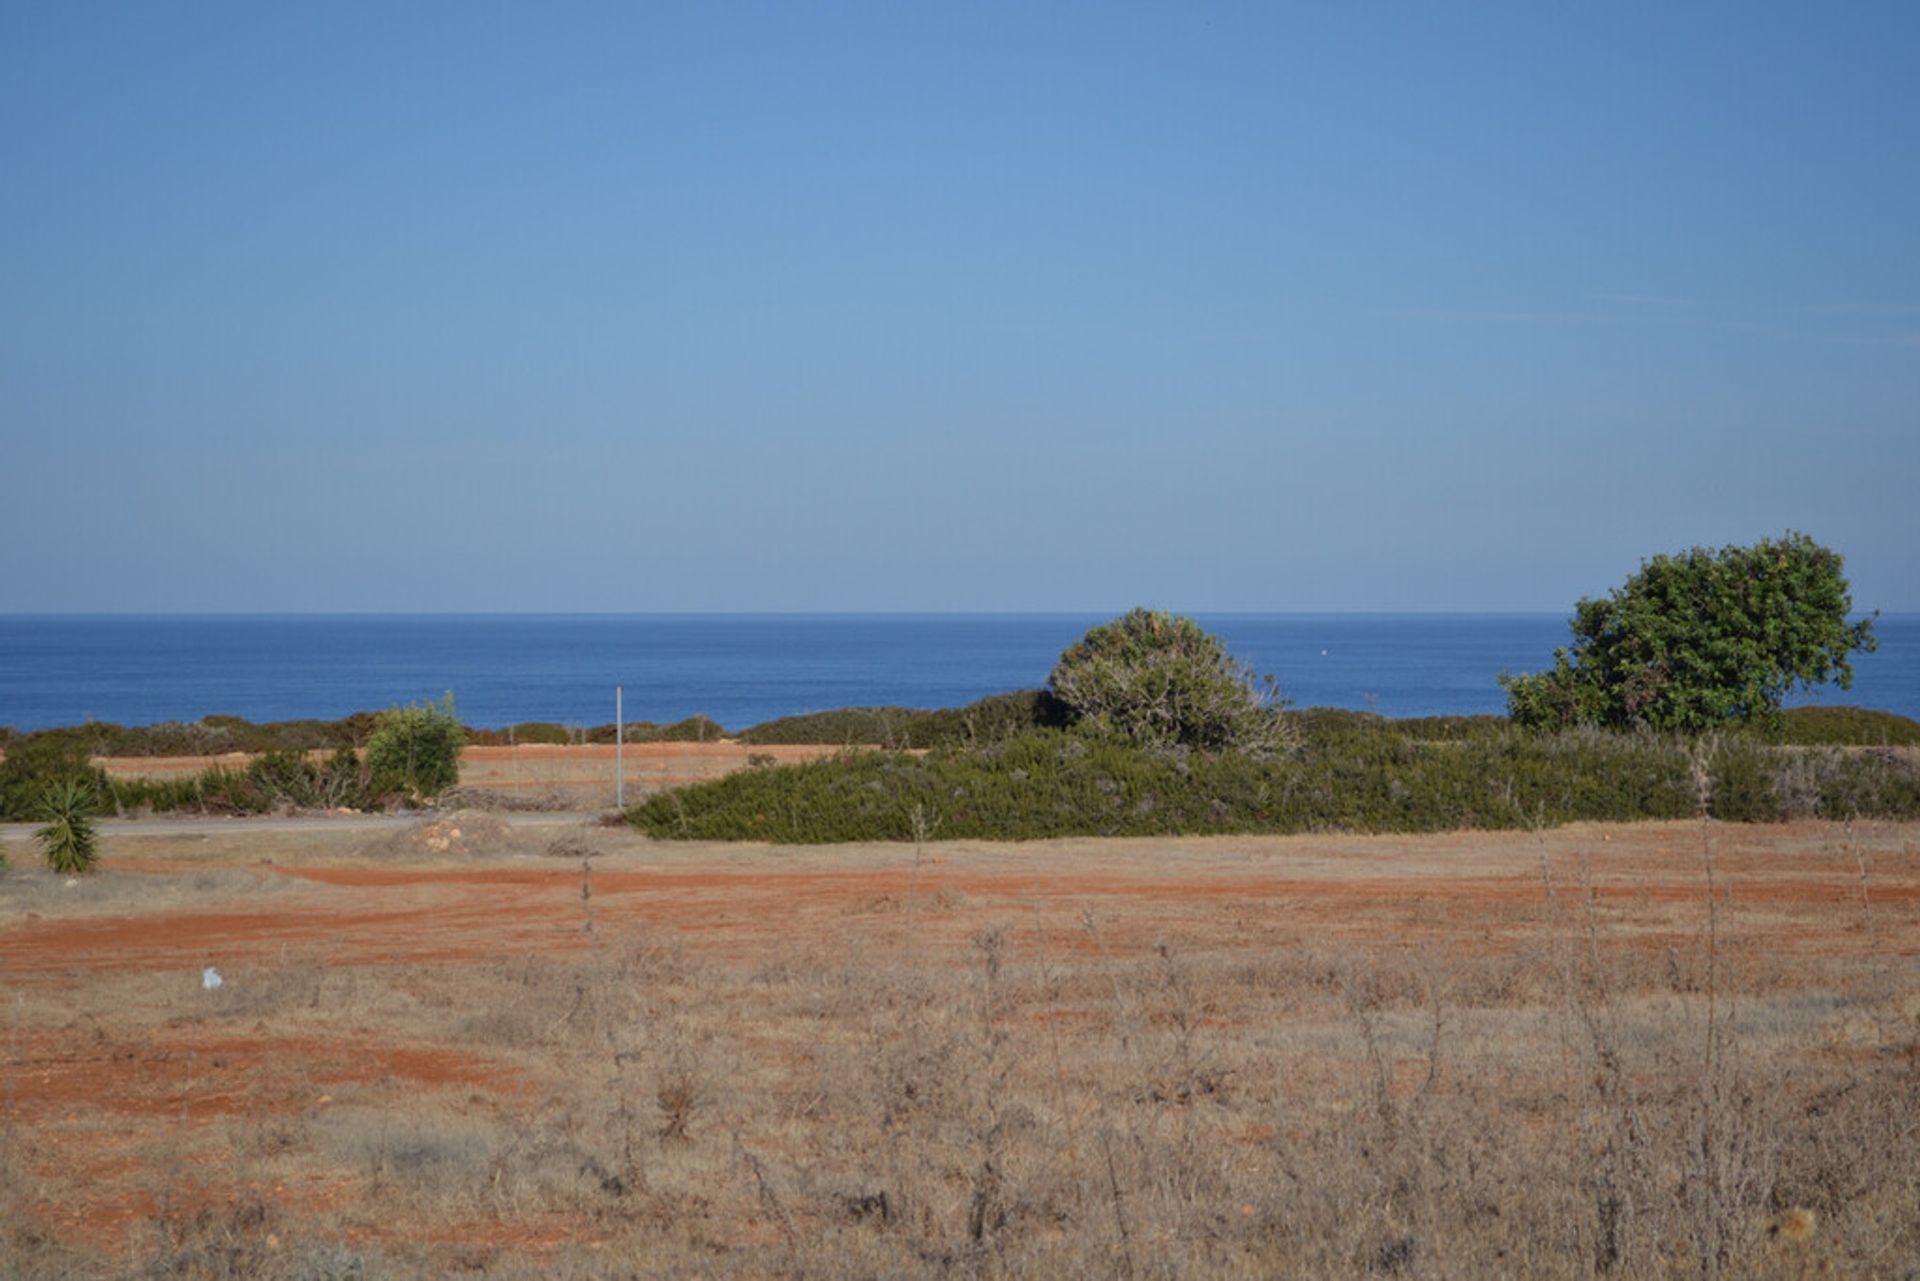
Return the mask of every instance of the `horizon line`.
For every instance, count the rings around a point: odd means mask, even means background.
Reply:
[[[271,619],[744,619],[802,619],[1053,618],[1120,617],[1134,606],[1119,609],[841,610],[444,610],[90,610],[0,611],[0,620]],[[1572,617],[1572,608],[1534,609],[1298,609],[1284,610],[1189,608],[1164,609],[1175,615],[1218,617]],[[1920,616],[1920,609],[1851,610],[1851,618]]]

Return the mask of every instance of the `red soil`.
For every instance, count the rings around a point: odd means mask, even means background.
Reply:
[[[1167,936],[1189,949],[1269,951],[1330,939],[1482,957],[1535,946],[1590,893],[1621,941],[1637,949],[1699,936],[1709,882],[1774,954],[1920,953],[1920,867],[1909,831],[1882,835],[1860,864],[1838,827],[1742,828],[1672,824],[1525,834],[1048,842],[1025,846],[942,846],[930,857],[898,845],[819,850],[661,847],[643,842],[596,860],[590,876],[592,917],[601,938],[636,927],[719,965],[755,965],[787,948],[830,948],[881,930],[952,943],[1001,926],[1016,947],[1056,952],[1136,952]],[[164,898],[133,913],[0,918],[0,975],[38,1001],[64,1002],[95,984],[169,972],[191,985],[204,964],[219,964],[243,994],[251,967],[285,967],[288,955],[325,968],[425,963],[456,967],[585,947],[579,865],[502,859],[482,864],[251,866],[254,876],[297,882],[281,892],[169,906]],[[514,1106],[529,1087],[508,1062],[468,1049],[396,1042],[368,1032],[322,1041],[235,1021],[215,1034],[197,1018],[116,1035],[78,1013],[58,1027],[36,1024],[9,1051],[9,1104],[24,1127],[56,1130],[63,1178],[89,1168],[86,1194],[42,1210],[52,1230],[78,1239],[115,1240],[157,1214],[130,1137],[230,1117],[260,1118],[325,1106],[330,1090],[387,1081]],[[194,869],[176,850],[147,860],[134,837],[109,845],[106,868],[166,875]],[[352,1187],[275,1188],[288,1205],[358,1194]],[[1068,1006],[1033,1014],[1069,1026],[1083,1014]],[[519,1224],[514,1245],[538,1244],[546,1228]],[[712,745],[670,744],[668,755],[713,751]],[[218,1204],[218,1184],[200,1184],[195,1197]],[[552,1224],[556,1241],[579,1225]]]

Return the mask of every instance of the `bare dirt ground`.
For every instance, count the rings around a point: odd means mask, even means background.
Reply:
[[[617,754],[612,744],[562,745],[541,744],[512,747],[467,747],[461,752],[461,785],[500,794],[520,803],[549,803],[570,808],[599,808],[613,804]],[[750,745],[725,740],[713,742],[626,743],[621,766],[628,802],[665,788],[714,779],[751,766],[754,757],[786,763],[833,755],[842,748],[816,745]],[[244,752],[209,756],[103,757],[94,761],[111,776],[130,778],[170,778],[217,768],[244,769],[253,758]],[[322,760],[328,753],[314,752],[313,759]]]
[[[1920,1254],[1920,827],[1655,824],[1528,833],[850,846],[813,849],[666,844],[599,827],[514,829],[511,816],[451,815],[406,834],[114,831],[99,875],[71,884],[35,869],[22,841],[0,886],[0,1275],[296,1277],[774,1275],[1906,1275]]]

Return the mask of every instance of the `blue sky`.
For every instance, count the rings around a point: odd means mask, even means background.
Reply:
[[[0,4],[0,611],[991,610],[1559,610],[1621,582],[1645,554],[1804,530],[1846,554],[1859,606],[1920,610],[1920,6],[1887,5],[842,5]]]

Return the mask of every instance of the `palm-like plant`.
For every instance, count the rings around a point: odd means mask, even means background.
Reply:
[[[56,873],[72,875],[91,873],[97,857],[97,835],[92,816],[95,799],[92,789],[83,783],[70,779],[49,785],[39,801],[39,813],[48,823],[34,833],[43,848],[49,867]]]

